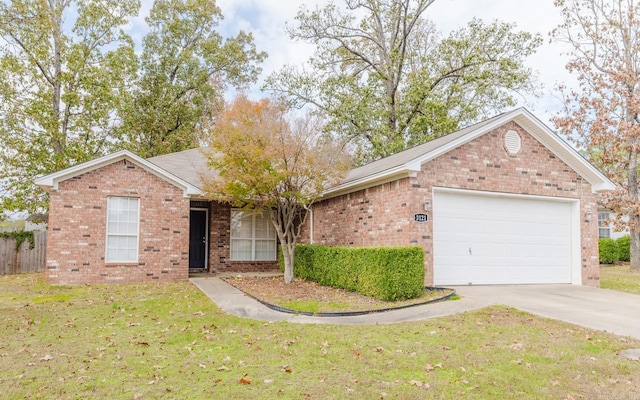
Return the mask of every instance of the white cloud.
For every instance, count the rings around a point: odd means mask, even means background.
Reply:
[[[241,30],[252,32],[257,48],[267,53],[268,57],[262,66],[263,72],[253,94],[255,96],[260,96],[259,89],[266,77],[286,65],[300,65],[313,54],[313,46],[304,43],[291,41],[285,29],[287,21],[293,21],[301,5],[304,4],[312,8],[319,2],[313,1],[285,2],[277,0],[222,0],[218,2],[225,18],[225,29],[230,34],[234,34]]]

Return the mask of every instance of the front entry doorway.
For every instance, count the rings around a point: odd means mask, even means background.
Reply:
[[[190,223],[189,246],[189,269],[207,270],[208,229],[208,209],[190,209]]]

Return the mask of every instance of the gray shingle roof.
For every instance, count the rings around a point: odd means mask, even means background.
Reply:
[[[594,186],[594,191],[610,190],[614,187],[613,183],[587,161],[574,149],[561,139],[526,109],[521,108],[509,112],[503,113],[450,134],[351,170],[339,184],[327,189],[324,195],[329,197],[358,190],[373,185],[407,176],[420,170],[421,164],[441,155],[450,150],[509,121],[514,121],[520,125],[562,160],[584,177]],[[151,158],[146,161],[202,190],[203,186],[201,176],[215,174],[208,166],[205,155],[206,149],[193,149]]]
[[[543,145],[590,183],[594,192],[616,189],[612,182],[532,114],[523,107],[494,117],[440,138],[351,170],[343,181],[325,191],[325,196],[329,197],[351,192],[411,175],[420,171],[422,164],[440,156],[453,149],[510,121],[517,123]],[[216,172],[208,167],[205,154],[208,148],[188,150],[147,159],[143,159],[127,150],[123,150],[37,178],[34,182],[48,192],[60,182],[124,159],[133,161],[159,177],[183,189],[186,196],[198,197],[204,195],[202,180],[202,176],[212,176]]]
[[[350,170],[341,183],[344,184],[372,175],[404,165],[465,135],[470,132],[489,124],[500,116],[502,114],[439,138],[375,161],[357,168]]]
[[[197,148],[153,157],[146,160],[168,172],[202,190],[203,186],[201,178],[204,175],[210,175],[215,172],[208,167],[205,155],[207,148]]]
[[[359,167],[349,171],[341,183],[343,185],[355,180],[406,164],[408,162],[463,136],[469,132],[489,123],[496,117],[490,119],[434,140]],[[201,176],[214,173],[207,165],[205,153],[208,148],[197,148],[154,157],[146,160],[201,189],[202,185]]]

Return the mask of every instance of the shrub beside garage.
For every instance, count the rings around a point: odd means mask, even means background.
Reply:
[[[616,240],[617,252],[619,261],[623,261],[627,262],[630,261],[630,236],[623,236]]]
[[[630,258],[630,236],[624,236],[615,240],[608,238],[599,238],[599,258],[601,264],[612,264],[621,261],[629,262]]]
[[[410,247],[335,247],[303,244],[296,247],[294,263],[294,277],[311,280],[325,286],[340,288],[387,301],[398,301],[416,298],[424,292],[424,252],[422,248],[416,246]]]

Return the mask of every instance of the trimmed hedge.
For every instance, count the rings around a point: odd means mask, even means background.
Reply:
[[[616,239],[617,252],[618,260],[627,262],[630,261],[630,236],[624,236]]]
[[[618,248],[615,241],[610,238],[599,238],[599,259],[601,264],[612,264],[618,261]]]
[[[335,247],[301,244],[296,246],[294,261],[294,277],[311,280],[325,286],[340,288],[387,301],[399,301],[419,297],[424,291],[424,250],[419,247]]]
[[[622,261],[626,262],[630,261],[630,236],[624,236],[615,240],[608,238],[599,238],[599,260],[601,264],[612,264],[618,261]]]

